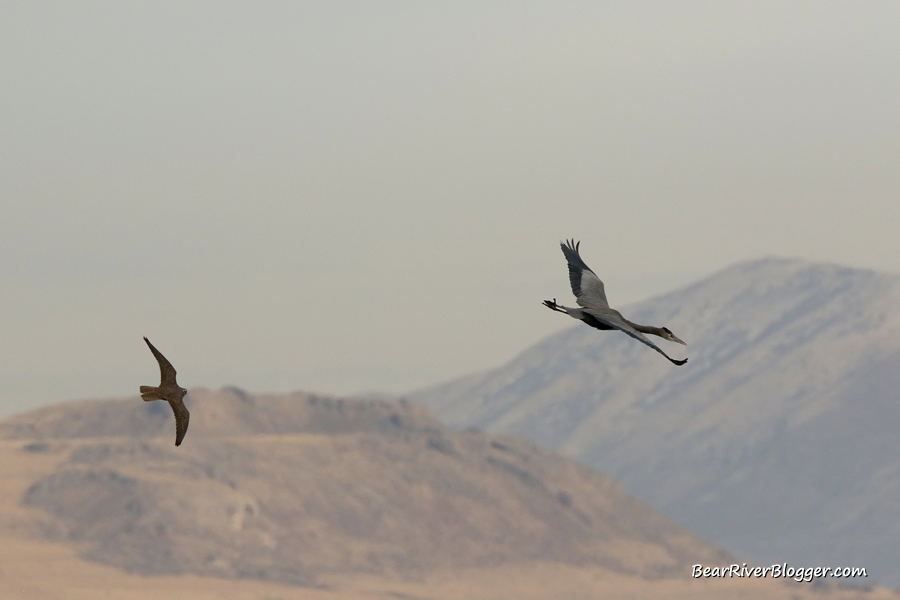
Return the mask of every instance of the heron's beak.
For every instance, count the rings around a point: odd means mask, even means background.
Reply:
[[[671,334],[671,339],[669,340],[686,346],[686,343],[673,334]]]

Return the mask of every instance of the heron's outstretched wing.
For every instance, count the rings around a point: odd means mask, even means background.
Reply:
[[[190,414],[188,410],[185,406],[182,399],[172,400],[168,400],[168,401],[174,413],[176,426],[176,440],[175,445],[179,446],[184,438],[189,424]]]
[[[176,385],[176,371],[172,365],[152,344],[147,337],[143,338],[158,361],[161,373],[161,385],[168,383]]]
[[[609,307],[605,292],[604,284],[594,272],[581,259],[579,251],[580,242],[577,243],[573,240],[567,240],[565,244],[561,243],[561,248],[567,260],[572,290],[577,299],[576,303],[583,307],[598,307],[605,308]]]
[[[660,348],[642,333],[633,327],[616,311],[603,311],[593,310],[586,308],[584,312],[600,323],[619,330],[652,348],[661,354],[674,364],[680,366],[686,363],[688,359],[680,360],[675,360],[670,357]],[[588,324],[600,329],[604,328],[589,322]]]

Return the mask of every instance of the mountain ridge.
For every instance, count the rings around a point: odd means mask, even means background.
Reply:
[[[633,493],[692,530],[742,555],[764,563],[787,554],[792,561],[838,563],[846,551],[826,541],[825,531],[862,550],[880,579],[900,585],[888,557],[900,553],[891,523],[900,523],[900,513],[889,504],[890,490],[900,491],[900,447],[893,430],[900,421],[900,374],[900,276],[796,259],[768,258],[734,264],[692,284],[622,309],[629,320],[667,326],[688,343],[689,364],[677,369],[640,344],[616,332],[599,332],[579,324],[544,339],[500,367],[407,395],[432,409],[438,418],[454,427],[470,426],[529,438],[612,475]],[[856,532],[870,532],[864,542]]]
[[[33,411],[0,423],[0,442],[18,444],[18,456],[56,456],[53,468],[32,482],[23,493],[22,506],[39,514],[30,527],[38,538],[76,544],[82,557],[134,573],[244,578],[314,587],[325,577],[341,572],[415,578],[440,570],[548,562],[575,567],[594,567],[643,579],[688,578],[691,561],[734,562],[732,557],[681,528],[627,494],[614,480],[515,437],[452,431],[436,422],[424,408],[404,402],[360,401],[309,394],[257,395],[230,388],[219,390],[190,389],[186,402],[195,417],[182,445],[175,449],[172,416],[137,398],[75,402]]]

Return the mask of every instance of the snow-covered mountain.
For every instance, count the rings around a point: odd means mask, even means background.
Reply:
[[[698,534],[759,564],[788,563],[799,566],[861,566],[881,582],[900,587],[897,559],[900,554],[900,276],[787,259],[764,259],[733,265],[693,285],[622,309],[626,317],[639,323],[666,326],[689,344],[685,347],[658,341],[674,358],[690,357],[686,366],[675,367],[654,351],[619,332],[597,331],[580,323],[535,345],[501,368],[410,394],[410,398],[431,408],[441,420],[457,428],[470,426],[527,437],[611,474],[635,494]],[[565,318],[537,306],[535,318]]]

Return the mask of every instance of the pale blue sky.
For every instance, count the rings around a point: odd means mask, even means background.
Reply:
[[[681,285],[737,260],[780,254],[900,273],[900,4],[834,2],[513,2],[148,2],[0,3],[0,351],[0,416],[59,400],[136,394],[139,385],[155,383],[159,371],[140,337],[146,335],[172,360],[185,387],[234,384],[255,391],[403,391],[502,363],[537,340],[572,323],[539,306],[544,297],[571,302],[560,238],[581,238],[584,258],[605,279],[610,302],[619,306]]]

